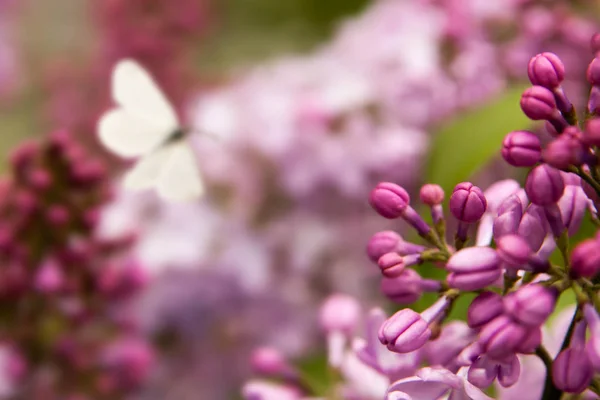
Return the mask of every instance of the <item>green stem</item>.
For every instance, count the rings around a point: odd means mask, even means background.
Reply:
[[[600,183],[599,183],[592,177],[579,168],[573,167],[569,167],[569,172],[575,173],[579,176],[591,186],[592,186],[598,195],[600,196]]]

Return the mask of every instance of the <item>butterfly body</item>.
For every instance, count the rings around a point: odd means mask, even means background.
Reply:
[[[194,153],[187,135],[181,127],[175,111],[147,72],[138,64],[131,60],[122,60],[115,66],[112,79],[112,95],[117,106],[103,115],[98,124],[99,137],[104,146],[122,158],[138,158],[132,169],[126,173],[124,181],[125,187],[136,190],[155,188],[163,198],[176,201],[190,201],[203,195],[203,187]]]

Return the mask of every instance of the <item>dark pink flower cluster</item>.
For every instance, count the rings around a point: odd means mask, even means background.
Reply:
[[[18,365],[17,373],[10,369],[11,390],[21,398],[69,398],[76,395],[91,399],[117,398],[134,389],[144,380],[152,364],[153,350],[137,332],[135,321],[125,312],[127,303],[145,284],[145,276],[140,265],[128,257],[127,251],[132,243],[133,237],[124,237],[108,241],[97,238],[94,232],[99,219],[100,208],[110,199],[111,193],[104,164],[94,159],[64,131],[59,131],[40,142],[26,142],[13,151],[10,158],[11,176],[0,183],[0,343],[10,357],[9,365]]]

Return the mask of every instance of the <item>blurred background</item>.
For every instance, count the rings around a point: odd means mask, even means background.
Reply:
[[[380,180],[391,180],[414,190],[426,182],[437,182],[448,192],[458,182],[471,178],[484,188],[500,177],[522,178],[498,161],[498,149],[506,132],[531,126],[518,107],[529,58],[542,51],[556,51],[567,65],[566,89],[572,99],[585,101],[585,70],[592,56],[588,40],[598,29],[600,2],[587,0],[99,0],[0,0],[0,147],[2,180],[0,206],[0,323],[0,394],[10,398],[69,399],[237,399],[243,382],[251,375],[249,356],[256,346],[275,346],[297,362],[320,385],[326,389],[324,343],[317,322],[319,304],[327,295],[343,291],[359,298],[366,309],[374,305],[396,307],[380,293],[380,276],[363,251],[370,236],[379,230],[404,228],[381,220],[367,205],[368,192]],[[113,66],[121,58],[134,58],[146,67],[177,108],[186,127],[218,136],[216,141],[193,135],[199,163],[208,190],[205,198],[194,204],[168,204],[151,192],[135,193],[122,190],[119,182],[127,164],[107,153],[96,140],[96,119],[111,106],[110,77]],[[423,308],[433,300],[425,295],[415,307]],[[464,316],[464,307],[458,306],[453,317]],[[424,277],[433,272],[424,265]]]

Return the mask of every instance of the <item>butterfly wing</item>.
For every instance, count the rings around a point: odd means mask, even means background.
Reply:
[[[141,190],[153,188],[155,186],[162,171],[169,159],[170,155],[169,147],[163,147],[151,153],[142,157],[126,174],[124,178],[123,184],[125,188],[133,190]]]
[[[168,159],[164,165],[157,180],[156,185],[159,195],[167,200],[178,201],[188,201],[196,199],[204,193],[204,189],[195,155],[191,147],[186,140],[181,140],[168,146],[167,150],[169,154]]]
[[[125,109],[121,108],[116,108],[105,113],[99,121],[98,126],[99,139],[104,146],[116,154],[122,157],[138,157],[149,153],[153,150],[157,148],[168,139],[172,132],[167,130],[160,126],[129,112]]]
[[[114,100],[120,106],[109,111],[102,116],[98,124],[99,139],[106,147],[117,154],[124,157],[135,157],[150,153],[167,140],[178,128],[178,122],[176,113],[149,74],[138,64],[131,60],[125,60],[118,63],[114,69],[112,81],[112,89]]]
[[[112,81],[112,92],[115,102],[129,113],[136,115],[150,122],[154,125],[161,128],[170,134],[177,130],[179,126],[178,118],[173,108],[155,82],[145,69],[136,62],[132,60],[123,60],[118,63],[114,69]]]

